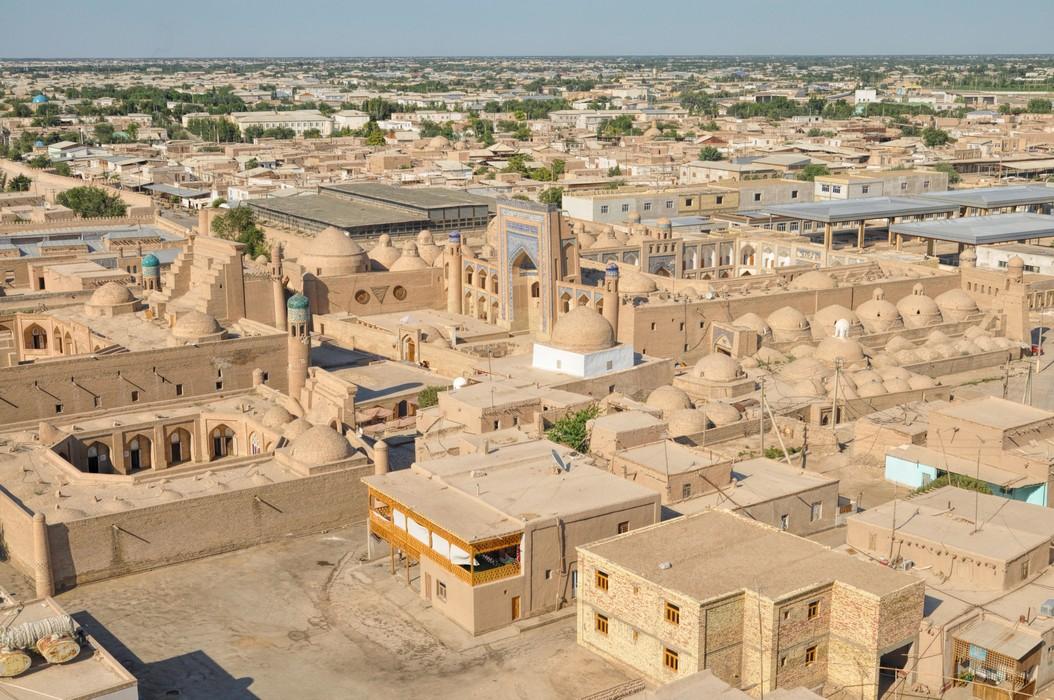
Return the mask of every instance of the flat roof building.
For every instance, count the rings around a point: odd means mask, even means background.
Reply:
[[[665,684],[706,668],[733,686],[755,693],[785,687],[853,688],[854,696],[877,699],[888,687],[889,679],[880,679],[879,667],[907,668],[923,615],[924,583],[915,577],[851,557],[729,512],[716,510],[673,520],[578,547],[581,581],[578,608],[578,643],[596,652],[630,666],[651,680]]]
[[[608,474],[561,445],[541,440],[510,445],[477,453],[415,463],[410,469],[363,478],[369,490],[369,527],[371,551],[384,542],[391,553],[394,574],[396,549],[402,552],[408,572],[411,563],[419,564],[420,595],[470,633],[479,634],[558,608],[577,595],[578,581],[575,546],[651,524],[659,519],[658,494]]]

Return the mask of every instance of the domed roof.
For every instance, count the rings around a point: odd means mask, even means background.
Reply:
[[[735,319],[732,323],[736,326],[747,328],[755,331],[760,336],[771,336],[772,331],[769,325],[757,314],[752,312],[748,312]]]
[[[744,376],[741,366],[736,360],[722,353],[716,352],[702,357],[695,365],[692,371],[693,375],[710,381],[721,382],[728,382]]]
[[[896,307],[891,302],[884,300],[882,289],[876,289],[873,293],[872,299],[860,305],[857,309],[857,314],[866,330],[871,333],[883,332],[891,329],[901,322],[900,314]]]
[[[178,338],[197,338],[211,335],[222,332],[223,328],[213,316],[196,310],[192,310],[180,316],[173,327],[173,334]]]
[[[428,268],[429,264],[418,255],[417,243],[409,241],[404,244],[400,258],[395,263],[389,267],[389,271],[404,271],[424,269]]]
[[[1008,261],[1007,266],[1008,270],[1024,270],[1024,260],[1017,255],[1013,255]]]
[[[153,253],[149,253],[142,257],[141,263],[142,267],[159,267],[159,260]]]
[[[265,265],[269,262],[267,256],[262,253],[254,258],[254,262],[261,265]]]
[[[586,306],[577,306],[557,320],[551,335],[551,344],[560,349],[583,354],[611,348],[616,344],[613,328],[609,322],[593,309]]]
[[[832,371],[828,368],[815,357],[804,357],[792,361],[781,368],[778,373],[781,378],[788,380],[801,380],[815,378],[819,378],[831,374]]]
[[[813,315],[811,326],[814,332],[826,336],[833,336],[835,332],[835,326],[839,321],[844,320],[848,322],[851,334],[855,331],[859,331],[860,325],[860,320],[856,313],[842,305],[834,304],[822,308]]]
[[[788,284],[788,289],[795,290],[815,290],[832,289],[838,286],[836,281],[828,273],[818,270],[812,270],[796,277]]]
[[[297,461],[314,464],[325,464],[344,459],[352,453],[352,448],[347,439],[328,426],[314,426],[292,440],[290,453]]]
[[[41,93],[33,96],[31,101],[35,104],[41,104],[49,102],[49,98],[45,95]]]
[[[643,137],[650,139],[661,137],[662,131],[655,126],[653,126],[644,131]]]
[[[706,404],[703,409],[707,418],[716,426],[722,426],[738,422],[742,417],[739,411],[734,407],[728,404],[721,402],[711,402]]]
[[[809,329],[809,323],[805,316],[799,311],[789,306],[784,306],[770,314],[767,320],[768,325],[775,331],[794,331]]]
[[[634,294],[645,294],[654,292],[658,289],[654,280],[637,270],[628,268],[620,273],[619,291],[623,293]]]
[[[815,354],[820,361],[832,364],[836,364],[839,360],[844,363],[851,364],[864,360],[864,354],[863,349],[859,342],[850,338],[831,337],[823,339],[817,346]]]
[[[907,327],[916,328],[940,322],[941,318],[941,312],[936,302],[931,298],[923,293],[922,284],[916,284],[912,294],[904,297],[897,303],[896,307]]]
[[[133,302],[135,298],[131,291],[125,286],[115,281],[109,281],[97,288],[93,293],[88,303],[93,306],[111,306]]]
[[[386,270],[390,268],[401,256],[401,251],[392,245],[390,236],[387,234],[382,234],[378,239],[377,243],[368,253],[369,257],[377,263],[382,268]]]
[[[647,398],[645,403],[649,407],[662,411],[664,416],[668,416],[675,411],[683,409],[688,409],[692,407],[692,403],[686,392],[678,388],[671,385],[666,385],[658,387],[651,392]]]
[[[673,412],[668,419],[668,432],[671,437],[678,437],[695,434],[705,430],[710,426],[705,411],[698,409],[680,409]]]
[[[293,420],[293,415],[282,406],[275,405],[268,409],[263,415],[261,419],[262,424],[269,428],[275,429],[288,423]]]
[[[978,307],[976,303],[970,295],[961,289],[958,288],[947,291],[939,295],[935,301],[942,312],[951,311],[956,311],[970,313],[977,311]]]
[[[320,232],[305,248],[298,262],[309,272],[326,275],[343,274],[368,271],[370,260],[360,245],[349,237],[341,229],[329,227]]]
[[[293,440],[306,432],[312,428],[312,424],[303,418],[299,417],[286,424],[286,425],[282,433],[287,440]]]
[[[432,149],[439,149],[449,147],[450,141],[445,137],[441,135],[437,135],[431,139],[428,143],[428,147]]]
[[[309,300],[305,295],[298,293],[290,297],[287,302],[287,309],[307,309],[309,306]]]

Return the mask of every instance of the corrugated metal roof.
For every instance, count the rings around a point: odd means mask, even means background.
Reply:
[[[987,216],[977,216],[922,222],[910,222],[894,223],[889,229],[894,233],[968,244],[977,245],[1018,241],[1054,236],[1054,216],[1018,213]]]
[[[953,636],[964,642],[1017,660],[1021,660],[1042,643],[1042,639],[1021,633],[994,620],[979,620],[971,626],[958,632]]]

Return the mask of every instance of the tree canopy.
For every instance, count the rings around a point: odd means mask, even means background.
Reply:
[[[56,195],[56,202],[67,207],[82,217],[86,218],[109,217],[119,217],[124,216],[127,210],[127,205],[117,194],[108,192],[98,187],[84,186],[72,188]]]
[[[262,229],[257,226],[253,212],[247,207],[237,207],[230,209],[213,219],[211,226],[211,230],[217,237],[241,243],[246,246],[246,253],[252,258],[262,255],[269,257],[270,253],[269,245]]]

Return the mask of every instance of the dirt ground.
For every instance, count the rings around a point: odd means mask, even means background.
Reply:
[[[579,697],[629,680],[631,676],[576,645],[573,609],[474,639],[431,608],[406,586],[403,570],[392,576],[385,561],[369,564],[360,561],[364,540],[364,525],[332,533],[277,542],[237,552],[76,588],[56,598],[140,680],[141,698],[247,699],[252,698],[520,698],[524,700]],[[0,582],[27,596],[32,589],[6,565],[0,565]]]

